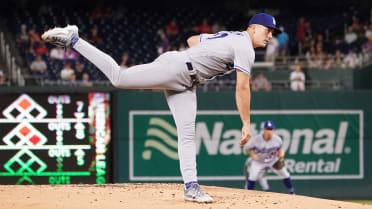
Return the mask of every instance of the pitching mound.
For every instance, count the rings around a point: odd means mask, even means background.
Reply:
[[[52,186],[48,185],[36,186],[0,186],[0,208],[5,209],[15,208],[30,209],[74,209],[126,209],[168,209],[184,208],[191,209],[207,208],[212,209],[248,209],[265,209],[269,208],[282,209],[337,209],[341,208],[360,209],[372,208],[372,206],[338,201],[307,197],[303,196],[261,192],[210,186],[202,186],[202,189],[207,193],[213,196],[216,202],[208,204],[201,204],[183,201],[183,185],[179,184],[110,184],[108,185],[62,185]]]

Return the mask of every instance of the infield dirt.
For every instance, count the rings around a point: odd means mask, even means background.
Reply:
[[[84,185],[26,185],[12,186],[4,185],[0,186],[0,208],[5,209],[95,209],[179,209],[177,208],[198,209],[204,208],[211,209],[268,209],[272,208],[277,209],[372,209],[372,206],[368,205],[309,197],[298,195],[291,195],[267,192],[209,186],[201,186],[204,192],[209,194],[216,200],[212,203],[204,204],[183,201],[183,184],[166,184],[162,183],[140,184],[131,184]]]

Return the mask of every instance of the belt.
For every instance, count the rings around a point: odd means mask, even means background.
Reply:
[[[189,72],[190,78],[191,76],[192,86],[190,87],[194,87],[197,83],[198,85],[199,81],[197,77],[197,73],[196,69],[194,69],[191,62],[186,62],[186,65]]]

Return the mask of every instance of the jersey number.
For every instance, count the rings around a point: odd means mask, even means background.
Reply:
[[[221,38],[225,37],[229,35],[228,33],[217,33],[213,35],[213,37],[206,38],[209,39],[214,39]]]

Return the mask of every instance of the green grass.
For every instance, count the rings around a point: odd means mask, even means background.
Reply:
[[[372,200],[345,200],[343,201],[358,203],[372,205]]]

